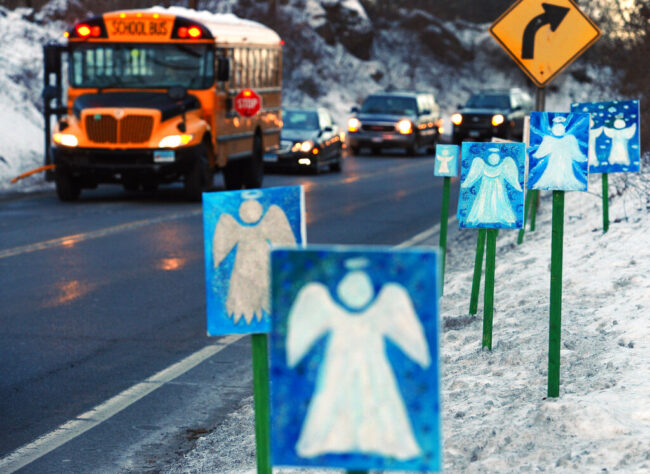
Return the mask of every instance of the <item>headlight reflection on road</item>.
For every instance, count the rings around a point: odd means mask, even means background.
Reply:
[[[177,258],[171,257],[169,258],[164,258],[158,263],[157,268],[164,271],[173,271],[181,269],[185,266],[187,262],[185,258]]]

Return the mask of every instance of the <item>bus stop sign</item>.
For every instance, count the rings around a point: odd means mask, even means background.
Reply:
[[[539,0],[518,0],[488,28],[491,34],[538,87],[544,87],[558,74],[576,59],[600,37],[600,29],[578,7],[573,0],[549,0],[550,3]]]
[[[244,89],[237,94],[234,100],[235,110],[240,116],[247,117],[251,117],[257,114],[261,108],[261,97],[254,91],[250,89]]]

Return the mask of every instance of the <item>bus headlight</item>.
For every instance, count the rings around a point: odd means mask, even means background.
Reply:
[[[163,138],[159,143],[159,148],[176,148],[182,145],[186,145],[195,137],[191,134],[182,134],[180,135],[170,135]]]
[[[68,147],[74,147],[78,146],[78,138],[74,135],[70,134],[58,133],[53,134],[53,141],[57,144]]]
[[[454,125],[460,125],[462,122],[463,118],[461,114],[459,113],[455,113],[451,116],[451,120]]]
[[[397,124],[397,130],[398,130],[400,134],[411,134],[413,131],[413,125],[411,121],[407,119],[401,119]]]
[[[361,123],[358,119],[353,117],[349,119],[348,124],[348,131],[353,133],[358,131],[361,127]]]
[[[503,115],[499,114],[497,114],[493,116],[491,121],[492,125],[496,127],[497,126],[503,123],[505,119]]]

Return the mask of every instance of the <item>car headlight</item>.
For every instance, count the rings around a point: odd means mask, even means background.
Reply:
[[[351,132],[357,132],[361,127],[361,123],[359,119],[353,117],[349,119],[348,124],[348,131]]]
[[[179,135],[170,135],[165,137],[161,139],[158,146],[161,148],[176,148],[182,145],[186,145],[195,137],[191,134],[181,134]]]
[[[497,114],[493,116],[491,122],[493,126],[497,126],[503,123],[505,119],[503,115],[499,114]]]
[[[70,147],[74,147],[78,146],[78,139],[75,135],[69,134],[59,133],[55,133],[52,138],[55,143],[63,146]]]
[[[401,119],[397,124],[397,130],[402,134],[411,134],[413,131],[413,125],[411,121],[407,119]]]
[[[452,124],[459,125],[462,123],[463,118],[461,114],[459,113],[454,113],[451,117]]]

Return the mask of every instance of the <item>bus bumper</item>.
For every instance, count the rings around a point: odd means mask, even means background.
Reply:
[[[160,183],[167,183],[177,181],[184,174],[190,170],[196,159],[200,156],[199,149],[202,145],[173,149],[118,149],[114,150],[89,148],[53,148],[53,156],[54,164],[65,169],[75,177],[80,179],[88,184],[109,183],[119,183],[127,179],[140,179],[153,180]]]

